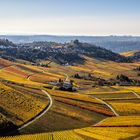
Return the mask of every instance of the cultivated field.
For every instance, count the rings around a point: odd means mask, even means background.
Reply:
[[[140,66],[140,63],[120,63],[108,61],[104,61],[87,58],[85,65],[61,66],[55,63],[51,63],[49,67],[34,66],[30,64],[23,64],[2,59],[0,59],[0,125],[0,129],[10,124],[14,128],[22,126],[25,123],[34,118],[48,106],[50,102],[46,96],[41,90],[46,90],[51,97],[53,104],[49,110],[41,117],[23,129],[19,130],[18,133],[23,135],[10,137],[1,137],[2,140],[18,140],[23,139],[28,140],[32,139],[49,140],[93,140],[97,139],[100,140],[129,140],[134,139],[140,136],[140,87],[136,86],[98,86],[94,87],[94,81],[82,79],[77,79],[72,76],[76,73],[86,75],[90,73],[94,76],[106,79],[115,78],[119,74],[123,73],[131,78],[140,80],[134,68]],[[49,85],[49,82],[56,82],[60,79],[66,80],[67,75],[70,81],[70,79],[74,81],[74,85],[76,85],[77,91],[73,92],[59,90],[58,86]]]
[[[22,92],[16,90],[10,87],[4,86],[6,85],[1,84],[0,87],[1,91],[0,92],[0,97],[1,95],[0,101],[1,105],[0,103],[1,112],[11,119],[16,125],[20,125],[26,122],[30,119],[35,116],[46,107],[49,102],[48,103],[47,98],[42,99],[31,95],[32,94],[27,94],[27,93],[22,91]]]
[[[109,126],[113,127],[114,125],[114,127],[121,126],[140,126],[140,116],[118,116],[116,117],[111,117],[106,119],[100,123],[99,123],[95,126],[103,126],[108,127]]]

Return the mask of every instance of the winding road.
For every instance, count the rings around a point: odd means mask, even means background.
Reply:
[[[34,74],[31,74],[27,76],[27,80],[30,80],[31,76],[35,75],[37,73],[32,73]]]
[[[131,92],[138,98],[140,98],[140,95],[138,94],[134,91]]]
[[[66,74],[65,73],[66,79],[65,77],[65,81],[69,81],[69,76]]]
[[[30,125],[36,121],[49,111],[52,106],[53,102],[51,97],[48,93],[48,92],[42,89],[43,90],[39,90],[42,92],[47,96],[49,100],[49,104],[46,108],[33,118],[29,120],[29,121],[22,125],[17,129],[19,131]],[[98,98],[94,97],[94,98],[104,104],[109,108],[110,108],[110,109],[116,116],[120,116],[119,115],[111,105],[104,101]],[[106,118],[102,120],[93,125],[94,126],[98,125],[99,124],[109,118]],[[134,91],[131,92],[136,96],[136,97],[140,99],[140,95],[138,94]],[[32,76],[37,73],[32,73],[34,74],[30,74],[27,78],[27,80],[30,80],[31,76]],[[63,74],[66,76],[65,81],[69,81],[69,76],[67,74]],[[138,140],[140,137],[139,137],[133,140]]]
[[[94,97],[95,99],[101,102],[111,109],[112,112],[117,116],[119,116],[119,114],[115,111],[113,107],[106,102],[98,98]],[[94,126],[96,126],[101,123],[107,119],[108,119],[108,117],[100,121],[93,125]]]
[[[49,99],[50,103],[49,101],[49,106],[48,106],[40,113],[34,118],[33,119],[28,121],[28,122],[24,124],[20,127],[19,126],[18,130],[21,130],[28,126],[40,118],[48,111],[49,111],[50,107],[51,108],[53,101],[52,103],[52,99],[51,96],[48,94],[49,93],[44,90],[40,90],[43,92],[44,92]]]
[[[98,98],[94,97],[95,99],[101,102],[111,109],[111,110],[116,116],[120,116],[119,115],[111,105],[110,105],[106,102]]]
[[[134,91],[131,92],[136,96],[136,97],[140,99],[140,95],[138,94]],[[140,140],[140,137],[138,137],[133,140]]]
[[[117,116],[119,116],[119,114],[113,109],[111,105],[110,105],[104,101],[98,98],[94,97],[94,98],[103,103],[111,109],[113,113]],[[139,99],[140,99],[140,95],[138,94],[134,91],[132,91],[133,94]],[[106,117],[105,119],[104,119],[100,121],[93,125],[95,126],[101,123],[107,119]],[[133,140],[137,140],[140,139],[140,137],[137,138]]]

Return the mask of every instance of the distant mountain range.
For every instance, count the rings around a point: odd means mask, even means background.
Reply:
[[[28,35],[30,36],[24,35],[14,35],[16,36],[10,35],[0,35],[0,38],[6,38],[10,40],[15,43],[30,43],[34,41],[40,41],[57,42],[61,43],[70,42],[72,40],[78,39],[80,42],[84,42],[92,44],[96,44],[94,45],[99,46],[118,53],[130,51],[136,50],[140,50],[140,37],[130,36],[63,36],[39,35]]]
[[[65,65],[67,64],[71,65],[76,64],[81,64],[85,62],[85,57],[88,57],[105,60],[109,60],[117,62],[130,62],[130,59],[113,52],[104,48],[98,47],[95,45],[87,43],[80,42],[77,40],[65,43],[45,42],[39,41],[41,42],[23,43],[19,44],[15,44],[11,42],[6,39],[7,40],[0,40],[0,56],[4,58],[7,58],[11,60],[21,59],[36,63],[37,62],[41,60],[49,60],[54,61],[57,63]],[[5,41],[5,47],[4,45],[3,41],[4,43]],[[7,45],[8,43],[9,45],[9,46]]]

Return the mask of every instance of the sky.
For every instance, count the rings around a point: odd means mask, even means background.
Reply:
[[[29,35],[30,34],[34,34],[67,35],[91,35],[96,36],[105,35],[135,35],[140,36],[140,0],[0,0],[0,34],[25,34]]]

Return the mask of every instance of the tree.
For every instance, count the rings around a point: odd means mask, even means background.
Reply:
[[[88,77],[92,77],[92,76],[89,72]]]
[[[134,70],[140,71],[140,67],[138,67]]]
[[[117,75],[116,79],[123,82],[132,82],[131,78],[130,80],[129,77],[126,76],[122,74],[121,75]]]
[[[73,86],[74,80],[70,80],[71,85]]]
[[[74,78],[76,78],[80,79],[81,78],[79,74],[77,72],[74,76]]]
[[[59,83],[62,83],[63,81],[60,77],[59,79]]]

